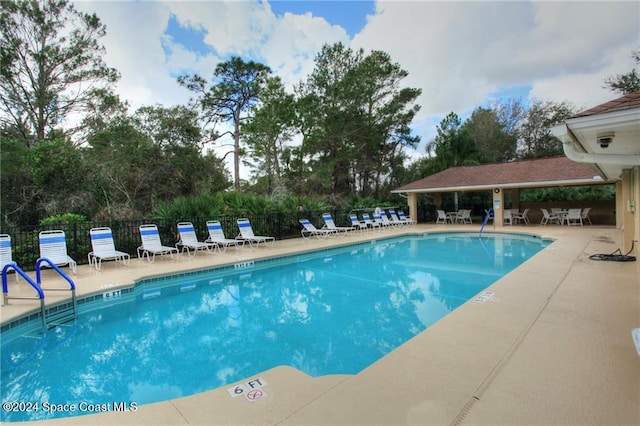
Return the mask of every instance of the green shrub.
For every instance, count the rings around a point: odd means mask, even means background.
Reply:
[[[153,212],[153,217],[157,219],[172,222],[197,218],[215,219],[222,216],[255,216],[276,213],[289,214],[298,212],[301,205],[305,212],[321,212],[335,210],[328,202],[292,194],[282,191],[270,196],[230,191],[192,197],[180,197],[170,201],[158,203]],[[354,196],[338,207],[340,210],[349,211],[353,209],[373,208],[378,206],[382,207],[396,205],[386,201],[379,201],[372,197],[364,197]]]
[[[65,214],[60,214],[52,216],[45,218],[40,221],[40,225],[44,226],[56,224],[65,224],[85,222],[88,221],[86,217],[82,215],[71,213],[63,213]]]
[[[541,188],[526,190],[522,190],[520,194],[520,201],[529,202],[564,201],[588,201],[611,200],[615,199],[615,187],[612,185],[592,185],[590,186],[568,187],[559,187]]]

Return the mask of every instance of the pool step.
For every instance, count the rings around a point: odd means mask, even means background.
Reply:
[[[55,307],[48,310],[45,317],[45,321],[47,330],[49,330],[57,326],[65,324],[74,321],[76,318],[76,311],[74,303],[68,303],[66,304]]]

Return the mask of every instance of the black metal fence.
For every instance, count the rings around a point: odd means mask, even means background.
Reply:
[[[10,235],[12,242],[12,259],[24,270],[33,270],[39,255],[38,233],[42,230],[64,230],[66,237],[68,255],[79,264],[88,264],[87,255],[91,250],[90,229],[97,227],[109,227],[112,231],[116,249],[136,256],[136,250],[141,244],[139,226],[143,224],[153,224],[157,225],[163,245],[173,246],[178,241],[177,222],[157,219],[141,219],[124,221],[66,223],[32,227],[28,229],[4,226],[0,229],[0,233]],[[235,238],[238,234],[237,219],[241,217],[249,218],[255,235],[272,236],[280,240],[300,237],[301,226],[298,220],[305,217],[320,228],[323,224],[322,215],[325,211],[305,211],[292,213],[275,213],[259,215],[245,215],[239,216],[229,215],[212,218],[192,218],[184,220],[193,223],[198,240],[202,241],[209,237],[206,225],[207,220],[219,220],[226,237]],[[350,224],[349,215],[350,211],[334,210],[330,212],[337,226],[346,226]]]

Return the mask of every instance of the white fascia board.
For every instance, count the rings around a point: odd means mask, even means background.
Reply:
[[[405,190],[392,190],[391,193],[423,193],[446,192],[470,192],[488,190],[486,191],[491,191],[495,188],[508,189],[549,187],[568,186],[580,186],[611,183],[615,182],[616,180],[605,181],[599,176],[594,175],[592,179],[569,180],[555,181],[530,182],[503,184],[498,183],[490,185],[465,186],[455,187],[444,187],[423,189]]]
[[[553,136],[557,138],[562,142],[568,141],[572,141],[572,140],[569,134],[569,130],[566,124],[562,123],[557,125],[550,128],[550,132]]]

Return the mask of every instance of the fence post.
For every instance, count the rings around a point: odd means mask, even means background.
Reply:
[[[282,214],[283,213],[279,212],[277,214],[277,224],[278,234],[277,238],[278,240],[282,240],[283,231],[282,228]]]
[[[78,256],[79,250],[78,246],[77,227],[78,226],[77,222],[73,222],[73,250],[74,258],[75,260]]]

